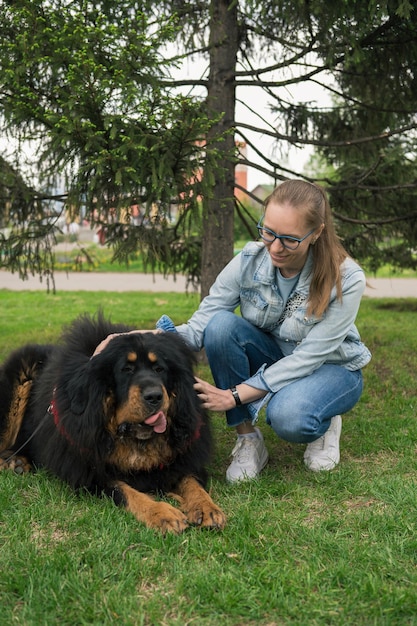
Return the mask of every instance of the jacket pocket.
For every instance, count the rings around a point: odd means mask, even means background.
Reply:
[[[268,301],[258,290],[252,289],[243,289],[240,294],[240,304],[241,314],[243,318],[255,326],[269,332],[277,326],[280,314],[282,311],[282,306],[279,307],[278,298]]]
[[[298,343],[302,341],[308,334],[314,326],[316,324],[324,319],[325,315],[320,318],[313,315],[308,316],[305,307],[300,307],[284,320],[281,329],[281,338],[282,338],[288,341],[294,341]]]

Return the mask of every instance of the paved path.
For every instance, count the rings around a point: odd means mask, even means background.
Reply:
[[[55,286],[57,291],[113,291],[117,292],[128,291],[175,292],[183,294],[186,290],[186,279],[182,276],[178,276],[175,280],[171,277],[166,278],[160,275],[133,273],[125,273],[55,272]],[[409,278],[394,278],[390,279],[380,278],[369,278],[365,296],[372,298],[417,298],[417,279]],[[18,275],[4,271],[0,271],[0,289],[6,289],[19,291],[24,290],[46,290],[47,286],[45,280],[41,282],[38,276],[30,277],[26,280],[20,280]]]
[[[110,291],[121,292],[125,291],[178,292],[184,293],[186,289],[186,281],[183,276],[179,276],[175,279],[171,277],[165,278],[161,275],[130,273],[62,272],[55,272],[54,277],[56,291]],[[41,279],[37,276],[29,276],[27,280],[21,280],[18,275],[4,271],[0,271],[0,289],[6,289],[19,291],[26,290],[47,290],[47,284],[45,278]]]
[[[368,278],[368,285],[365,291],[365,296],[372,298],[417,298],[417,279],[409,278]]]

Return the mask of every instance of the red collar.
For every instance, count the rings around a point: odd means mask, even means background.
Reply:
[[[199,439],[201,435],[201,428],[203,425],[203,421],[201,415],[199,415],[198,423],[195,431],[190,441],[193,442]]]

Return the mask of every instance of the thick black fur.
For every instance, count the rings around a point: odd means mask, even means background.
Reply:
[[[203,409],[194,389],[194,355],[176,333],[121,334],[111,340],[102,352],[93,357],[96,346],[110,334],[130,331],[129,327],[110,323],[100,314],[95,318],[81,316],[65,331],[57,345],[27,345],[11,354],[0,369],[0,446],[11,452],[24,456],[33,466],[44,467],[76,489],[83,488],[96,495],[108,494],[119,504],[127,504],[125,491],[119,487],[121,481],[140,492],[174,493],[184,476],[192,476],[204,487],[207,477],[206,466],[212,453],[212,438],[208,416]],[[127,405],[130,389],[141,389],[141,409],[150,415],[158,410],[162,401],[160,389],[165,390],[169,400],[167,432],[158,433],[144,423],[144,413],[124,421],[117,416],[122,407]],[[16,414],[16,398],[21,398],[19,406],[24,413],[15,441],[8,441]],[[159,437],[170,454],[160,459],[153,448]],[[129,467],[131,451],[140,463]],[[30,386],[27,402],[20,396]],[[146,437],[135,435],[147,429]],[[153,459],[148,467],[149,453]],[[223,526],[222,521],[212,525]]]

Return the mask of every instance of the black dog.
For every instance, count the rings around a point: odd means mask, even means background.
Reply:
[[[211,528],[224,528],[225,516],[203,487],[207,477],[205,468],[213,448],[208,416],[202,408],[194,389],[193,355],[179,336],[174,333],[128,333],[129,327],[111,324],[100,313],[96,319],[83,315],[69,327],[57,345],[27,345],[13,352],[0,369],[0,469],[9,468],[26,471],[33,465],[46,468],[76,489],[84,488],[97,495],[107,494],[149,527],[180,534],[190,524]],[[181,510],[164,501],[155,500],[148,493],[171,494],[179,501]],[[100,353],[92,357],[97,345],[111,333],[127,333],[114,337]]]

